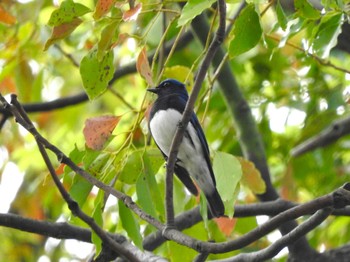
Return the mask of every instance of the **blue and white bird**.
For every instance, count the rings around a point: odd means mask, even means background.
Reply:
[[[215,217],[219,217],[224,215],[225,208],[221,198],[216,188],[216,183],[210,160],[208,145],[205,136],[195,113],[192,113],[191,118],[186,130],[182,141],[180,145],[174,170],[176,175],[192,194],[198,195],[198,191],[193,181],[194,180],[198,186],[203,192],[207,200],[211,214]],[[150,112],[149,129],[156,144],[162,153],[165,159],[169,156],[171,144],[178,125],[180,121],[188,99],[188,94],[184,84],[174,79],[167,79],[159,84],[156,88],[150,88],[146,90],[159,95],[154,103]]]

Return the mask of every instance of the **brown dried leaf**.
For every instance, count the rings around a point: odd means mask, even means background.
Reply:
[[[121,18],[125,21],[127,21],[136,20],[138,15],[141,11],[142,7],[142,3],[137,4],[134,8],[128,10],[123,13],[123,17]]]
[[[151,86],[153,86],[152,74],[150,66],[148,61],[146,52],[146,48],[144,47],[141,51],[137,59],[136,68],[140,75],[145,78],[146,82]]]
[[[221,217],[219,218],[215,218],[215,222],[216,222],[221,232],[225,234],[227,237],[230,236],[235,227],[237,220],[237,218]]]
[[[252,162],[246,159],[239,157],[237,157],[241,164],[242,168],[243,174],[241,182],[255,193],[257,194],[261,194],[265,193],[266,189],[266,185],[264,181],[261,177],[261,175],[259,171]]]
[[[116,1],[117,0],[98,0],[96,4],[95,11],[93,15],[94,19],[96,20],[100,18],[110,11],[110,10]]]
[[[90,149],[97,150],[101,150],[108,139],[111,135],[114,129],[120,120],[121,116],[100,116],[98,117],[90,118],[86,120],[85,125],[83,132],[85,138],[86,144]]]
[[[10,25],[12,25],[16,23],[16,18],[9,13],[0,6],[0,22]]]

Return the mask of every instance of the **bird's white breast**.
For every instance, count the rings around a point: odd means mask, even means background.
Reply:
[[[214,186],[203,152],[203,149],[197,133],[191,122],[189,123],[186,130],[191,138],[192,142],[185,135],[179,148],[177,159],[181,161],[180,165],[187,169],[192,177],[199,185],[201,189],[208,192],[212,190]],[[156,143],[165,155],[169,155],[171,145],[177,126],[183,116],[175,109],[168,109],[166,110],[160,110],[155,113],[150,123],[150,127],[152,135]]]

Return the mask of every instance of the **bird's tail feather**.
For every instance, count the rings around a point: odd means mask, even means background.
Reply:
[[[209,209],[211,213],[214,217],[220,217],[224,215],[225,209],[223,202],[218,192],[215,187],[215,189],[212,193],[208,194],[206,194],[206,198],[208,203]]]

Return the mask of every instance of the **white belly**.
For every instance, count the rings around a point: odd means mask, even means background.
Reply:
[[[203,149],[195,129],[190,122],[187,127],[187,131],[192,139],[192,143],[185,135],[179,148],[177,159],[181,161],[178,164],[184,167],[188,171],[192,178],[196,181],[198,185],[204,192],[209,193],[213,190],[214,186],[208,167],[203,154]],[[160,110],[154,115],[150,124],[151,133],[156,143],[165,155],[169,155],[171,145],[177,126],[181,119],[182,115],[175,109],[169,109],[167,110]]]

